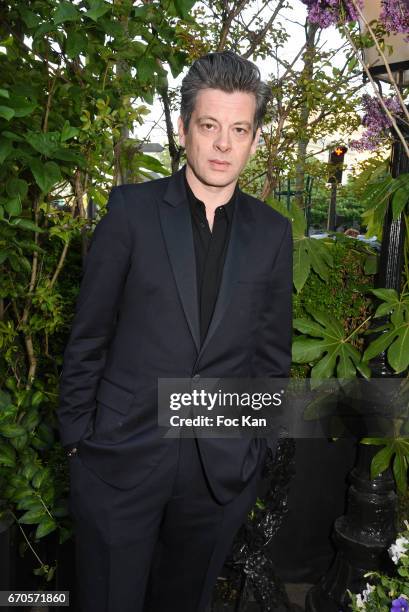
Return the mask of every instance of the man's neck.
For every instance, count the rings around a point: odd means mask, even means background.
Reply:
[[[236,183],[230,184],[222,187],[203,184],[194,174],[189,165],[186,165],[186,179],[192,191],[196,197],[204,203],[207,212],[213,217],[215,209],[219,206],[226,204],[232,196],[235,189]]]

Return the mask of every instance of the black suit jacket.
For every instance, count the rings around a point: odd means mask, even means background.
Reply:
[[[95,228],[86,262],[70,336],[65,350],[60,385],[60,402],[57,413],[62,445],[80,441],[79,451],[83,461],[105,481],[122,489],[131,488],[148,477],[175,439],[165,439],[157,427],[157,378],[220,377],[288,377],[291,360],[292,239],[290,222],[275,210],[239,190],[218,298],[206,338],[201,346],[193,237],[190,213],[182,170],[172,176],[140,184],[129,184],[113,188],[109,196],[108,211]],[[265,440],[200,438],[199,445],[204,466],[214,494],[221,503],[227,503],[241,490],[262,460],[266,446]]]

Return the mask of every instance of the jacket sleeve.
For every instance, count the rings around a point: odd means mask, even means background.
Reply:
[[[131,238],[121,188],[115,186],[110,193],[107,206],[108,211],[96,225],[85,261],[84,270],[69,339],[64,352],[62,372],[60,378],[60,397],[57,416],[62,446],[75,443],[85,436],[92,427],[97,388],[104,369],[108,349],[115,325],[117,313],[130,262],[131,248]]]
[[[292,296],[293,274],[293,246],[291,222],[287,219],[279,248],[272,268],[272,281],[269,287],[266,302],[266,306],[261,316],[257,343],[253,363],[253,370],[256,377],[275,378],[285,378],[289,376],[292,358]]]

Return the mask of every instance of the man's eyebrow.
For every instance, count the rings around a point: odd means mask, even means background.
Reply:
[[[211,120],[216,122],[219,123],[219,121],[215,118],[211,116],[205,115],[203,116],[199,116],[197,119],[197,121],[207,120]],[[245,125],[249,127],[252,127],[252,124],[249,122],[245,120],[241,120],[243,121],[237,121],[232,125]]]

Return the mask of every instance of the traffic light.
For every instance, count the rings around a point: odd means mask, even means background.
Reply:
[[[329,158],[328,162],[329,166],[329,174],[328,183],[342,183],[342,178],[344,159],[345,155],[348,150],[347,146],[341,145],[337,145],[337,146],[329,150]]]

